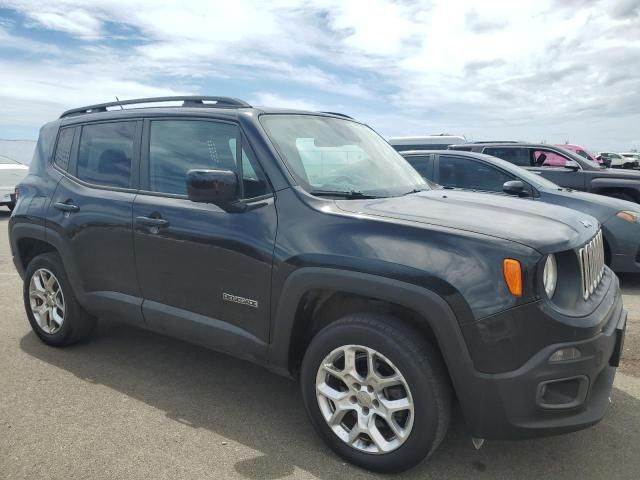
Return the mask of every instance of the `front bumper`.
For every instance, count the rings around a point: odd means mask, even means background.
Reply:
[[[554,343],[540,349],[518,368],[504,373],[485,373],[475,370],[468,379],[468,390],[458,395],[467,424],[473,436],[488,439],[517,439],[561,434],[589,427],[602,419],[608,407],[610,394],[624,339],[626,317],[618,284],[615,280],[607,293],[608,301],[604,301],[594,314],[603,315],[596,334],[586,338]],[[549,359],[558,349],[577,348],[581,353],[580,359],[551,363]],[[539,316],[545,315],[540,309]]]

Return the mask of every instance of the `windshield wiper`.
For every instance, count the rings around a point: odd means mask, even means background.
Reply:
[[[383,197],[372,195],[366,194],[360,191],[353,190],[347,191],[316,190],[313,190],[309,192],[312,195],[322,197],[338,197],[346,199],[370,199],[381,198]]]
[[[415,188],[411,190],[402,194],[401,196],[404,196],[422,192],[430,190],[428,189],[421,189]]]

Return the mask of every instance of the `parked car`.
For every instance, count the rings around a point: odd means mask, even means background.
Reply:
[[[597,155],[594,155],[582,146],[574,144],[570,144],[557,144],[556,146],[560,147],[573,152],[594,163],[598,165],[606,165],[603,159]]]
[[[610,152],[600,152],[599,155],[603,160],[608,163],[611,168],[633,168],[633,161],[629,161],[624,157],[618,153]]]
[[[73,109],[43,127],[28,177],[20,184],[17,204],[8,226],[14,263],[23,280],[26,314],[36,335],[48,345],[65,346],[88,337],[100,316],[116,316],[119,320],[244,358],[300,381],[303,400],[313,425],[330,447],[350,462],[375,471],[398,471],[412,467],[435,450],[447,431],[455,394],[473,437],[504,439],[563,433],[590,427],[606,414],[627,320],[616,275],[604,264],[603,236],[596,218],[554,205],[525,202],[515,208],[510,197],[433,189],[387,142],[365,125],[341,115],[255,108],[240,100],[221,97],[167,97],[116,102]],[[130,108],[136,105],[180,100],[182,107]]]
[[[28,167],[12,160],[9,158],[0,155],[0,206],[4,206],[13,211],[15,204],[15,187],[26,175],[28,171]]]
[[[617,169],[600,168],[579,155],[560,147],[543,144],[535,144],[520,142],[510,143],[479,143],[451,146],[450,149],[483,153],[503,159],[518,166],[537,172],[542,176],[563,187],[604,195],[628,201],[640,203],[640,172]]]
[[[608,197],[562,188],[538,174],[516,166],[504,160],[483,154],[470,152],[445,150],[446,151],[411,151],[401,153],[422,176],[446,188],[457,188],[482,192],[513,195],[518,205],[524,202],[545,202],[573,209],[596,218],[602,226],[605,257],[605,263],[616,272],[627,272],[640,273],[640,206],[635,203]]]
[[[465,138],[466,137],[446,134],[438,134],[434,135],[417,136],[405,137],[392,137],[388,139],[389,144],[396,150],[400,152],[408,150],[427,149],[445,149],[450,145],[462,144],[467,142]]]
[[[624,158],[628,165],[628,166],[624,168],[636,168],[640,167],[640,153],[634,152],[627,152],[623,153],[619,153]]]

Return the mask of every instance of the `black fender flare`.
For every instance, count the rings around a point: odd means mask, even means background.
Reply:
[[[24,277],[24,270],[26,266],[22,266],[22,261],[19,257],[18,245],[21,239],[35,239],[51,245],[61,257],[67,276],[72,285],[73,291],[77,299],[85,309],[90,310],[90,308],[74,257],[67,242],[62,237],[59,233],[43,225],[28,223],[17,223],[11,226],[11,247],[16,260],[15,262],[21,276]]]
[[[455,387],[464,383],[473,370],[473,365],[457,319],[452,309],[440,295],[423,287],[398,280],[373,274],[319,267],[304,267],[295,271],[288,276],[281,290],[279,301],[272,304],[271,340],[268,352],[268,363],[271,370],[284,375],[291,376],[289,361],[291,340],[293,332],[296,312],[303,295],[310,290],[325,288],[392,302],[417,312],[426,321],[433,332]]]
[[[596,178],[591,181],[589,191],[593,193],[599,193],[604,190],[624,190],[620,193],[626,193],[623,191],[631,191],[635,194],[636,198],[640,198],[640,182],[637,180],[619,178],[615,179]]]

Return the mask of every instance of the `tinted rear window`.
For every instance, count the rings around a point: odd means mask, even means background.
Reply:
[[[528,149],[523,148],[486,147],[483,152],[484,153],[508,161],[513,164],[527,167],[531,165]]]
[[[125,188],[130,187],[134,140],[136,128],[136,122],[115,122],[101,124],[87,125],[83,126],[80,141],[77,170],[77,178],[98,185]]]

